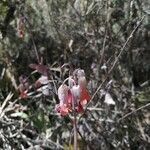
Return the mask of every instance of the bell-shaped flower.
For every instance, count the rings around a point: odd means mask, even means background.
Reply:
[[[85,76],[84,70],[78,70],[77,74],[78,80],[78,84],[80,87],[80,103],[82,106],[86,104],[87,104],[87,103],[90,99],[91,98],[89,93],[87,89],[87,82]]]
[[[74,85],[71,89],[71,93],[72,93],[75,106],[77,106],[79,102],[80,96],[80,86],[78,85]]]
[[[61,114],[63,116],[67,115],[70,111],[71,109],[72,98],[72,94],[69,88],[66,84],[62,84],[58,89],[58,97],[60,101],[60,103],[55,107],[57,108],[55,108],[57,112]]]
[[[91,98],[89,93],[87,89],[86,88],[82,88],[80,92],[80,102],[82,106],[86,105],[88,101],[90,101]]]
[[[60,105],[67,104],[68,103],[67,98],[68,100],[68,93],[69,89],[67,85],[66,84],[62,84],[58,89],[58,97],[60,101]]]

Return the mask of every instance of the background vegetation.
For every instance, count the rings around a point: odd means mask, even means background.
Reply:
[[[0,129],[0,149],[8,149],[73,149],[71,116],[63,118],[58,115],[54,110],[55,106],[58,102],[57,92],[56,90],[61,82],[69,75],[69,67],[60,68],[63,64],[68,63],[74,68],[82,68],[85,70],[92,99],[88,105],[84,114],[79,116],[78,121],[78,136],[79,146],[81,150],[87,149],[102,150],[116,149],[119,150],[148,150],[150,143],[150,58],[150,0],[1,0],[0,3]],[[30,84],[34,85],[35,81],[40,77],[40,73],[33,73],[33,69],[28,66],[31,64],[38,64],[42,62],[50,69],[50,90],[49,96],[46,96],[40,91],[30,88],[30,97],[26,99],[21,99],[18,92],[19,76],[24,75],[28,76]],[[19,22],[23,23],[20,28]]]

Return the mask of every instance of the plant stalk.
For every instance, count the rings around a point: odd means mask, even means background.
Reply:
[[[79,149],[76,147],[78,147],[77,138],[77,131],[78,133],[77,128],[77,120],[75,108],[75,102],[74,97],[72,101],[73,114],[74,120],[73,118],[73,123],[74,137],[74,150],[75,150]]]

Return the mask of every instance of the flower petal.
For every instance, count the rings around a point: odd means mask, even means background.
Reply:
[[[59,113],[60,113],[61,116],[65,116],[68,115],[69,111],[69,109],[66,105],[62,105],[58,104],[57,106],[56,104],[55,110]]]
[[[23,99],[27,99],[28,97],[27,90],[20,93],[20,98]]]
[[[78,113],[82,113],[84,111],[83,106],[83,104],[82,106],[80,102],[77,108],[77,111]]]
[[[68,115],[69,111],[69,110],[64,104],[62,107],[61,105],[60,112],[61,116],[65,116]]]
[[[78,85],[74,85],[71,90],[72,93],[75,99],[78,99],[80,96],[80,86]]]
[[[58,89],[58,97],[60,101],[60,105],[67,104],[68,102],[68,98],[71,98],[69,96],[71,95],[68,96],[69,89],[67,85],[66,84],[62,84]]]
[[[85,76],[78,78],[78,85],[82,88],[86,88],[87,84],[87,82]]]
[[[85,105],[91,98],[89,93],[87,89],[86,88],[82,88],[81,91],[80,97],[80,101],[81,105]]]
[[[66,103],[67,105],[71,105],[72,103],[72,98],[73,98],[72,94],[70,90],[68,90],[68,95],[67,96]]]

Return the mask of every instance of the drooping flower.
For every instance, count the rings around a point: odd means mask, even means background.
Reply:
[[[60,105],[65,104],[67,105],[70,101],[69,89],[67,85],[66,84],[62,84],[58,89],[58,97],[60,101]]]
[[[84,70],[80,69],[77,71],[77,74],[78,84],[80,88],[80,103],[83,107],[86,103],[87,105],[87,103],[91,98],[89,93],[87,89],[87,83]]]
[[[56,104],[56,108],[55,108],[57,112],[61,114],[63,116],[67,115],[69,112],[71,108],[72,98],[72,94],[69,88],[66,84],[62,84],[58,89],[58,97],[60,101],[60,102],[57,106]]]
[[[91,98],[89,93],[87,89],[86,88],[82,88],[80,92],[81,93],[80,96],[80,102],[82,106],[86,105],[90,100]]]
[[[73,72],[73,76],[68,78],[68,87],[66,84],[62,84],[58,89],[58,97],[60,101],[60,102],[56,107],[57,112],[59,112],[62,116],[66,116],[68,114],[73,111],[75,111],[79,113],[83,112],[83,106],[87,104],[87,103],[90,99],[91,98],[89,93],[87,89],[87,84],[85,76],[84,70],[80,69],[78,69]],[[73,107],[74,105],[74,109]]]
[[[71,89],[71,90],[73,97],[75,106],[76,105],[78,105],[80,97],[80,86],[78,85],[74,85]]]

